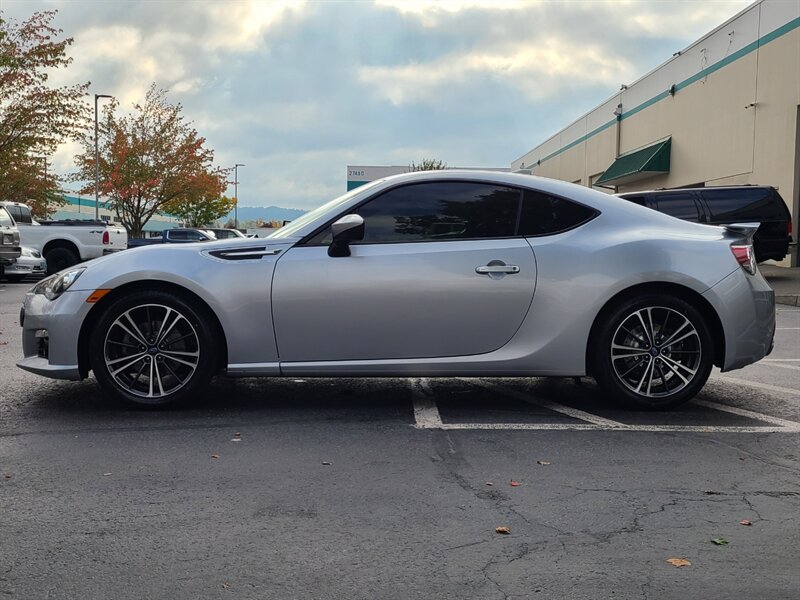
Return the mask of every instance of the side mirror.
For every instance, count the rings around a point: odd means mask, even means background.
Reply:
[[[331,225],[332,241],[328,249],[328,255],[332,257],[346,257],[351,255],[349,246],[350,242],[363,240],[365,231],[364,219],[359,214],[350,214],[342,217],[336,221]]]

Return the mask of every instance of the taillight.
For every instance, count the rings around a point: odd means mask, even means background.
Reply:
[[[110,241],[110,236],[108,231],[107,230],[103,232],[102,237],[102,242],[104,245],[108,245]]]
[[[790,217],[787,224],[787,233],[790,238],[793,232],[793,227],[792,218]]]
[[[733,254],[737,261],[743,269],[751,275],[755,275],[757,269],[755,255],[752,244],[746,245],[731,245],[730,247]]]

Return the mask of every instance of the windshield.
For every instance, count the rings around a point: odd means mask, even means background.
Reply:
[[[330,213],[335,213],[337,208],[346,203],[354,196],[384,181],[384,179],[379,179],[349,191],[343,195],[336,198],[307,213],[266,237],[273,239],[278,239],[290,237],[308,224],[318,220],[325,221],[324,216]]]

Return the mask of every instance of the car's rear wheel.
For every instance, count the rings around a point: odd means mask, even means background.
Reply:
[[[75,252],[68,248],[61,247],[57,247],[48,250],[44,255],[47,265],[47,274],[50,275],[72,266],[80,262],[80,258]]]
[[[656,295],[647,295],[621,303],[605,315],[598,334],[594,339],[593,358],[593,373],[601,388],[614,401],[632,408],[648,410],[670,409],[684,403],[696,395],[708,379],[713,362],[713,345],[710,330],[702,314],[681,298]]]
[[[179,295],[164,291],[139,291],[116,300],[105,310],[94,329],[90,341],[90,355],[91,365],[97,379],[103,389],[118,399],[130,404],[145,406],[161,406],[178,403],[192,397],[207,383],[215,369],[214,331],[209,325],[210,319],[197,307]]]

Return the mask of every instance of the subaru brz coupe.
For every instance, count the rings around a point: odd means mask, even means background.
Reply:
[[[435,376],[595,377],[604,396],[638,409],[672,408],[692,398],[704,385],[714,364],[724,372],[756,362],[771,351],[775,326],[774,294],[757,269],[752,244],[756,223],[719,227],[690,223],[581,186],[523,174],[448,170],[393,176],[366,184],[308,213],[264,239],[236,238],[201,244],[160,245],[129,250],[76,266],[43,280],[27,293],[21,313],[24,356],[17,366],[43,376],[74,380],[93,374],[107,395],[138,405],[162,405],[192,398],[218,372],[233,377],[269,376]]]

